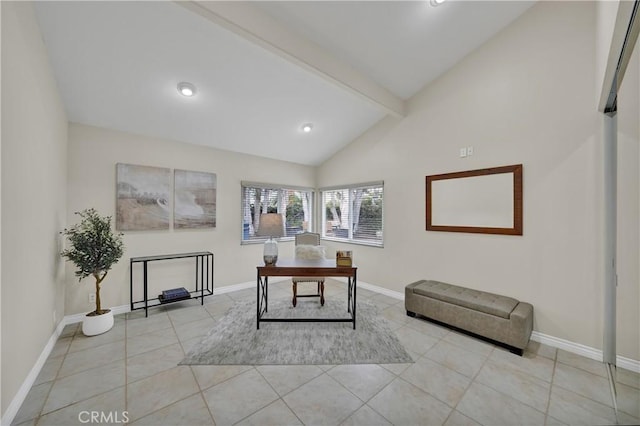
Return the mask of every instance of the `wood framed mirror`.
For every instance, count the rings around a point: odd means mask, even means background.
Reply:
[[[522,164],[426,176],[426,231],[464,232],[473,233],[523,235],[523,197],[522,192],[523,170]]]

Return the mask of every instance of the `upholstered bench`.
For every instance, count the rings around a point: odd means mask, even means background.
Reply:
[[[436,281],[421,280],[405,286],[405,307],[408,315],[414,317],[418,314],[427,318],[482,337],[507,346],[512,352],[522,355],[524,349],[528,344],[533,326],[533,305],[508,297],[466,288]]]

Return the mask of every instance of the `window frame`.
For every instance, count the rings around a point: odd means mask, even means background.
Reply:
[[[318,208],[319,223],[321,239],[329,241],[338,242],[349,244],[362,245],[373,247],[384,248],[385,231],[384,220],[384,181],[375,181],[371,182],[343,185],[336,185],[328,187],[319,188],[317,192],[318,196],[317,204]],[[381,189],[382,202],[381,227],[381,236],[379,242],[375,240],[358,239],[351,237],[338,237],[326,235],[327,225],[327,220],[325,200],[325,192],[341,190],[346,190],[351,195],[351,190],[358,189],[373,189]],[[349,227],[353,229],[353,215],[349,214]],[[351,198],[347,203],[352,204]]]
[[[309,199],[309,224],[307,230],[311,232],[315,224],[316,191],[314,188],[291,185],[275,184],[261,182],[245,181],[241,181],[240,189],[241,193],[240,202],[240,212],[241,216],[240,225],[240,239],[241,245],[262,244],[269,238],[265,237],[251,237],[245,240],[245,188],[253,188],[266,189],[274,191],[278,190],[278,201],[282,200],[280,191],[290,191],[307,192],[310,194]],[[274,238],[278,241],[293,241],[295,237],[293,234],[289,236]],[[286,219],[286,205],[283,211]],[[279,204],[278,211],[282,208]]]

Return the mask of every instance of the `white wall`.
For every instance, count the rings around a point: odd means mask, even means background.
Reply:
[[[618,126],[618,227],[617,265],[618,269],[617,306],[617,350],[619,354],[636,359],[640,359],[640,288],[640,176],[639,168],[640,152],[640,43],[636,43],[634,51],[619,91],[617,120]]]
[[[602,348],[602,296],[600,256],[601,233],[601,150],[596,96],[595,45],[596,6],[593,2],[539,2],[512,24],[410,100],[409,115],[403,119],[387,119],[321,166],[318,173],[318,186],[323,186],[379,180],[385,180],[385,247],[381,249],[352,245],[361,280],[399,291],[416,279],[435,279],[515,297],[533,303],[535,310],[534,330],[553,336],[597,348]],[[425,175],[514,164],[524,165],[524,236],[508,236],[437,232],[425,232]],[[458,157],[459,147],[474,146],[474,156],[463,159]],[[637,352],[622,354],[637,359]]]
[[[621,37],[624,37],[624,32],[616,28],[616,20],[621,2],[618,0],[612,0],[608,1],[598,1],[596,4],[596,31],[597,35],[596,40],[596,88],[595,95],[599,103],[602,93],[607,93],[611,87],[611,80],[613,77],[613,70],[607,68],[611,59],[619,57],[619,48],[615,47],[612,52],[612,41],[616,47],[619,42]]]
[[[64,314],[64,269],[59,254],[62,239],[59,233],[66,223],[67,121],[33,11],[32,4],[24,2],[1,2],[2,14],[2,169],[2,307],[1,311],[2,321],[2,412],[3,416]]]
[[[215,286],[219,287],[255,281],[256,266],[262,262],[262,244],[241,245],[241,180],[249,181],[315,187],[315,169],[311,167],[166,140],[146,137],[72,123],[69,132],[69,153],[68,220],[70,224],[78,221],[73,213],[93,206],[102,214],[115,216],[116,163],[123,163],[217,173],[217,227],[205,230],[179,230],[126,232],[124,237],[125,251],[123,258],[116,264],[103,284],[101,294],[104,307],[129,305],[129,257],[210,250],[215,256]],[[80,286],[73,275],[73,264],[68,264],[66,315],[90,311],[93,307],[88,302],[88,295],[94,288],[90,278]],[[167,282],[164,288],[186,286],[182,281],[192,269],[189,265],[187,274],[180,276],[182,269],[164,268],[159,264],[154,266],[154,288],[159,292],[164,284],[158,285],[164,274],[175,276],[179,284]],[[280,253],[292,255],[293,242],[280,243]]]
[[[115,164],[119,162],[213,172],[218,176],[217,227],[209,231],[130,232],[125,235],[126,253],[104,284],[103,300],[106,307],[129,304],[128,258],[133,256],[208,249],[216,254],[216,287],[254,281],[256,264],[261,260],[262,245],[240,246],[240,180],[311,186],[323,186],[385,180],[385,247],[346,246],[354,251],[362,280],[400,292],[408,282],[425,277],[519,297],[534,304],[536,331],[595,347],[602,346],[601,255],[601,153],[594,87],[601,83],[594,3],[573,2],[540,2],[513,24],[411,100],[409,116],[404,119],[387,118],[317,170],[313,168],[185,144],[74,124],[70,125],[68,159],[66,119],[30,3],[2,2],[2,311],[2,415],[56,327],[53,317],[88,311],[91,285],[78,284],[68,263],[66,281],[59,253],[62,243],[59,230],[77,220],[71,213],[91,206],[106,214],[115,214]],[[424,227],[424,175],[516,163],[524,163],[524,233],[523,237],[425,232]],[[638,97],[621,97],[620,118],[631,117],[631,127],[621,124],[620,164],[621,206],[619,227],[631,230],[621,238],[619,305],[619,354],[640,360],[638,268],[638,211],[640,207],[638,183]],[[640,85],[637,50],[628,75],[635,76],[636,94]],[[473,145],[476,151],[471,158],[458,159],[458,148]],[[282,253],[292,250],[291,243],[280,244]],[[31,321],[36,311],[39,321]]]

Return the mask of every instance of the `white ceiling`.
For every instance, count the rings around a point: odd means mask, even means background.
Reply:
[[[311,165],[319,165],[388,114],[403,115],[405,101],[532,6],[532,1],[450,1],[433,8],[428,1],[175,2],[45,2],[36,3],[36,12],[65,107],[70,121]],[[183,98],[175,88],[180,81],[192,82],[198,89],[194,98]],[[307,135],[301,131],[302,123],[313,122],[313,131]]]

